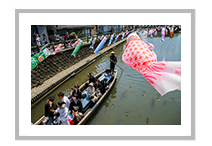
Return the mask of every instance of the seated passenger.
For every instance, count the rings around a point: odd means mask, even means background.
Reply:
[[[88,87],[88,86],[91,82],[95,83],[95,78],[90,74],[92,73],[88,73],[87,76],[89,77],[89,81],[87,81],[85,86]]]
[[[75,94],[79,95],[77,96],[77,100],[80,99],[78,100],[82,101],[82,95],[79,89],[79,85],[75,85],[73,90],[71,90],[70,96],[73,96]]]
[[[99,89],[97,87],[94,98],[90,100],[94,103],[102,96],[102,95]]]
[[[52,123],[50,124],[53,125],[60,125],[61,123],[61,122],[58,117],[60,116],[60,113],[56,113],[54,117],[54,119]]]
[[[66,108],[66,103],[62,101],[60,101],[59,103],[58,101],[58,106],[57,110],[54,111],[55,115],[57,113],[61,114],[60,115],[58,118],[59,121],[61,121],[61,125],[70,125],[68,121],[68,114],[69,114],[67,106]]]
[[[99,83],[99,79],[97,79],[95,84],[94,85],[95,91],[97,89],[101,90],[102,89],[102,85],[103,84]]]
[[[93,84],[92,81],[89,85],[87,92],[87,97],[90,99],[94,98],[95,90],[94,86],[93,88]]]
[[[73,117],[76,118],[77,121],[79,121],[83,116],[82,112],[81,114],[82,108],[82,104],[79,100],[78,101],[76,97],[78,96],[75,94],[74,93],[73,99],[70,104],[69,109],[71,112]]]
[[[101,93],[104,94],[107,88],[108,90],[109,88],[107,81],[109,79],[105,78],[104,79],[101,83],[102,84],[102,88]]]
[[[57,105],[52,101],[54,100],[53,97],[49,97],[47,100],[45,107],[45,117],[43,123],[43,124],[50,125],[52,123],[54,115],[54,112],[51,111],[51,109],[56,110],[57,109]]]
[[[109,72],[107,69],[106,74],[103,74],[107,77],[111,76],[110,70]]]

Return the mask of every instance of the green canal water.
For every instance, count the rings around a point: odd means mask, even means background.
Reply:
[[[91,117],[86,124],[89,125],[147,125],[145,124],[154,125],[181,125],[181,91],[174,91],[170,92],[163,96],[160,96],[158,92],[149,84],[141,74],[133,69],[127,65],[122,61],[122,55],[126,45],[126,43],[122,43],[113,50],[116,54],[119,66],[120,66],[125,70],[123,71],[116,66],[115,69],[119,70],[118,71],[117,79],[114,85],[109,94],[99,107]],[[106,68],[109,68],[110,62],[107,57],[103,56],[85,69],[69,80],[64,83],[42,100],[36,105],[31,108],[31,119],[32,123],[36,122],[38,119],[44,115],[44,108],[46,101],[48,97],[53,97],[56,104],[59,100],[57,94],[60,92],[64,92],[66,96],[70,91],[73,86],[77,84],[80,85],[88,80],[87,73],[90,72],[94,75],[98,74],[100,72]],[[165,56],[165,61],[181,61],[181,34],[174,34],[173,38],[166,37],[164,43],[160,43],[161,37],[156,37],[150,38],[148,37],[147,41],[155,46],[154,52],[156,53],[158,61],[162,61]],[[109,53],[105,55],[109,55]]]

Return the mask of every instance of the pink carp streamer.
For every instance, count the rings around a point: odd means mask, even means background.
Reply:
[[[60,49],[62,45],[60,43],[55,50],[55,51],[51,53],[54,55],[60,50]]]
[[[153,50],[151,50],[155,48],[152,44],[148,45],[135,33],[132,33],[128,36],[127,41],[126,48],[122,56],[122,60],[128,65],[142,74],[147,81],[159,92],[162,96],[171,91],[178,90],[176,89],[181,90],[181,62],[167,61],[164,60],[160,62],[157,61],[157,57]]]
[[[103,39],[104,35],[102,35],[100,39],[101,41]]]
[[[80,39],[78,39],[73,45],[72,43],[72,47],[75,47],[80,41]]]

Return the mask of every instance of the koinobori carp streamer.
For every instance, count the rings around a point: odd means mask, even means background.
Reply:
[[[106,35],[97,47],[94,52],[97,56],[99,51],[102,47],[103,47],[107,39]]]
[[[131,33],[128,37],[126,47],[124,52],[122,56],[122,60],[128,65],[142,74],[147,81],[159,92],[162,96],[168,92],[178,89],[180,90],[181,88],[181,62],[167,61],[164,60],[159,62],[155,53],[152,49],[154,49],[154,47],[152,44],[148,45],[135,33]]]
[[[83,42],[84,41],[80,40],[75,49],[72,53],[73,56],[76,57],[76,54],[79,50]]]

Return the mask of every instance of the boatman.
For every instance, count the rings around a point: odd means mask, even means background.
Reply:
[[[111,52],[110,61],[110,71],[113,75],[114,73],[115,64],[117,63],[117,59],[115,55],[115,52],[113,51]]]

